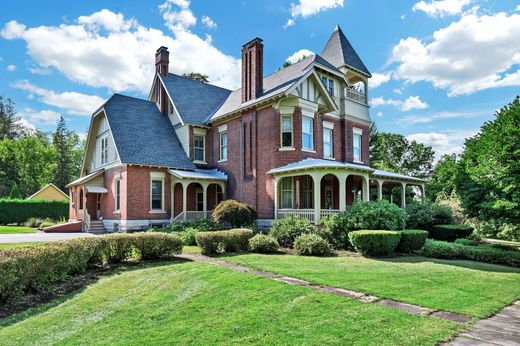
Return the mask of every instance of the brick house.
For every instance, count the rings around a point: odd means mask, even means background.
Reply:
[[[371,188],[378,190],[377,198],[382,199],[382,188],[417,186],[424,192],[424,180],[370,168],[369,158],[369,129],[371,124],[367,93],[368,79],[371,75],[339,27],[335,28],[321,55],[313,55],[264,77],[262,39],[256,38],[242,46],[242,88],[229,90],[169,73],[169,51],[161,46],[155,54],[156,74],[147,100],[115,94],[93,114],[90,124],[81,177],[70,184],[70,220],[82,220],[85,230],[122,231],[210,216],[213,208],[223,199],[231,198],[251,204],[258,211],[259,223],[265,224],[288,215],[298,215],[319,224],[320,218],[342,211],[356,200],[369,201]],[[403,192],[401,204],[405,203]]]

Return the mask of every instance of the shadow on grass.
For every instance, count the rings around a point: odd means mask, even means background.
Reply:
[[[169,265],[187,263],[191,260],[174,257],[172,259],[166,260],[145,261],[137,262],[124,262],[107,267],[100,267],[91,269],[84,273],[71,276],[65,280],[54,284],[47,290],[35,293],[31,293],[14,302],[2,302],[0,313],[0,328],[9,326],[45,312],[64,303],[85,291],[91,285],[97,283],[100,279],[114,276],[133,271],[154,268]]]

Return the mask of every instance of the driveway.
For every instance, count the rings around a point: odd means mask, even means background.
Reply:
[[[32,242],[43,242],[56,241],[67,240],[80,237],[94,237],[94,234],[77,232],[79,233],[53,233],[35,232],[37,233],[23,234],[0,234],[0,243],[9,243]]]

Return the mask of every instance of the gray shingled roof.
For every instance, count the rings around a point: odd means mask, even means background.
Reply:
[[[169,73],[167,76],[159,75],[163,82],[178,112],[184,123],[196,125],[203,125],[215,112],[224,102],[228,97],[231,91],[223,88],[197,81],[177,75]]]
[[[370,72],[368,70],[342,31],[338,25],[329,39],[321,55],[329,62],[335,66],[338,67],[345,65],[349,66],[361,72],[371,76]]]
[[[120,159],[122,163],[137,164],[184,169],[196,169],[195,165],[187,156],[168,118],[162,115],[154,102],[139,99],[118,94],[114,94],[103,106],[115,143]]]

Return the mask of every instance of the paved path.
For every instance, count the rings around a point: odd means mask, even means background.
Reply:
[[[8,243],[31,242],[43,242],[54,241],[67,240],[80,237],[91,237],[96,236],[90,233],[53,233],[35,232],[37,233],[19,234],[0,234],[0,243]]]

